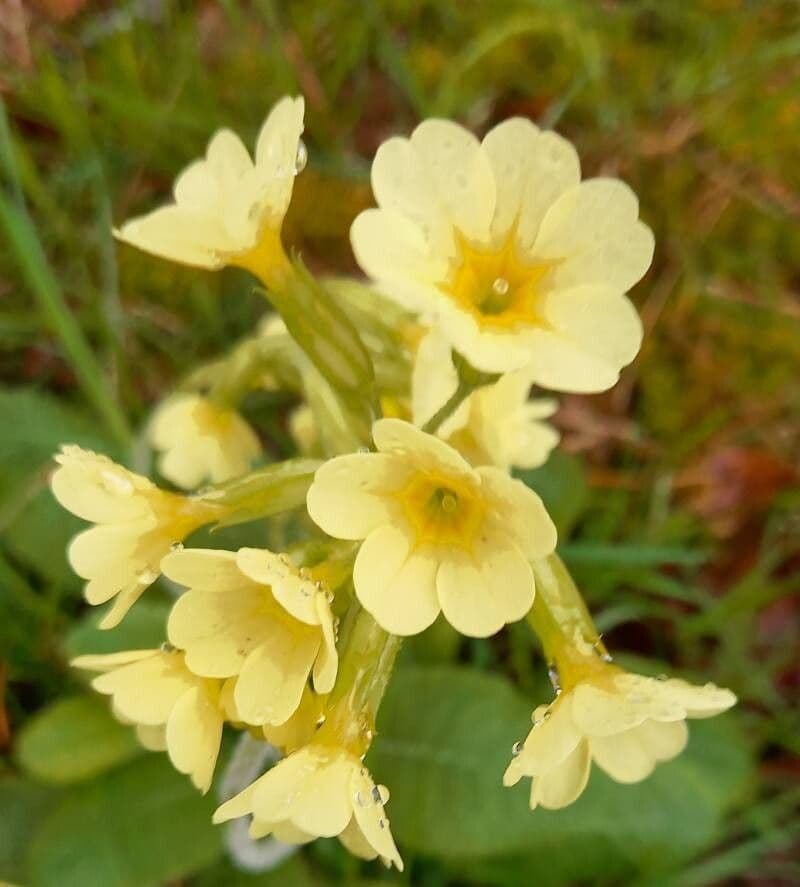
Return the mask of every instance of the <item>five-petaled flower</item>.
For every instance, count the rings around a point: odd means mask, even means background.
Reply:
[[[413,310],[433,317],[454,347],[479,369],[492,372],[528,367],[536,384],[557,390],[583,392],[606,390],[616,382],[620,370],[638,353],[642,332],[640,321],[625,293],[644,275],[653,257],[653,233],[638,218],[638,200],[630,188],[618,180],[599,178],[581,182],[579,159],[570,143],[553,132],[543,132],[527,119],[515,118],[498,124],[481,142],[456,123],[434,119],[423,121],[409,138],[392,137],[379,148],[372,167],[372,186],[379,208],[363,211],[352,224],[351,239],[359,264],[386,293]]]
[[[233,693],[235,709],[242,721],[255,725],[286,723],[298,707],[310,674],[319,693],[329,693],[335,680],[338,661],[335,644],[333,622],[326,592],[292,566],[287,556],[256,549],[242,549],[237,553],[216,550],[188,549],[170,553],[162,563],[164,574],[190,589],[177,600],[168,619],[168,636],[171,643],[185,652],[187,666],[196,674],[211,678],[236,678]]]
[[[174,185],[174,203],[161,207],[146,215],[126,222],[115,234],[119,239],[147,252],[187,265],[216,269],[229,265],[248,267],[253,254],[260,252],[262,266],[267,253],[279,262],[284,260],[280,237],[282,222],[290,202],[298,163],[305,150],[300,139],[303,129],[304,100],[285,96],[272,108],[257,137],[254,162],[238,136],[228,129],[219,130],[210,141],[205,157],[190,164],[177,178]]]
[[[150,750],[166,750],[175,768],[190,777],[197,788],[205,793],[210,786],[218,754],[225,715],[221,681],[202,678],[188,669],[182,653],[176,650],[151,649],[129,651],[105,655],[85,655],[71,661],[74,667],[103,673],[92,680],[92,687],[99,692],[111,696],[113,712],[121,722],[135,725],[140,741]]]
[[[340,746],[311,744],[290,755],[237,795],[219,807],[214,816],[215,823],[250,814],[254,815],[249,834],[255,838],[271,834],[286,843],[301,844],[319,837],[337,837],[351,853],[366,859],[380,858],[388,866],[392,864],[402,871],[403,865],[394,842],[384,808],[388,798],[388,789],[375,784],[360,759]]]
[[[161,453],[158,463],[160,473],[177,486],[187,490],[195,489],[205,482],[219,483],[245,473],[261,452],[261,445],[255,432],[236,410],[220,406],[209,399],[197,394],[183,394],[170,399],[157,410],[149,429],[149,439],[155,449]]]
[[[149,480],[118,465],[106,457],[67,444],[55,458],[59,466],[51,477],[52,491],[62,506],[79,517],[98,524],[75,537],[68,550],[70,564],[77,574],[88,581],[84,594],[90,604],[102,604],[116,597],[113,605],[100,623],[102,628],[111,628],[117,625],[140,596],[159,577],[161,560],[174,545],[200,526],[215,519],[221,509],[214,504],[161,490]]]
[[[443,441],[399,419],[381,419],[372,426],[377,453],[355,453],[334,458],[319,468],[307,497],[308,514],[327,533],[341,539],[364,540],[356,558],[353,577],[357,598],[385,630],[400,635],[416,634],[432,624],[441,610],[455,629],[469,636],[487,636],[528,613],[534,597],[534,577],[528,560],[547,556],[556,546],[556,530],[537,494],[493,465],[473,469],[457,451]]]
[[[688,735],[685,719],[710,717],[729,709],[737,700],[732,692],[714,685],[694,686],[681,679],[661,679],[632,674],[599,659],[586,657],[584,674],[568,689],[564,688],[551,705],[540,706],[533,714],[534,726],[505,773],[504,783],[511,786],[524,776],[533,777],[529,806],[556,809],[569,805],[578,798],[586,786],[593,761],[613,779],[622,783],[636,783],[650,775],[657,763],[670,760],[684,750]]]

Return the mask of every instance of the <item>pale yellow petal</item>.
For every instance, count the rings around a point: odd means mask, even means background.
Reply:
[[[649,267],[653,257],[654,239],[651,230],[638,219],[638,201],[633,191],[623,182],[613,179],[598,178],[586,181],[562,194],[545,215],[532,250],[537,258],[556,259],[560,260],[548,277],[548,286],[558,289],[583,285],[604,285],[619,292],[626,292],[642,277]]]
[[[151,512],[145,496],[136,495],[137,491],[126,470],[113,464],[96,472],[88,471],[81,465],[68,464],[59,466],[51,477],[50,482],[54,496],[63,507],[80,518],[97,523],[110,523],[134,520],[147,517]]]
[[[216,269],[225,265],[225,253],[237,249],[237,244],[232,240],[219,219],[213,215],[170,205],[155,210],[147,215],[128,221],[115,233],[118,239],[151,254],[192,266],[210,269]]]
[[[435,468],[472,481],[476,480],[475,473],[467,461],[453,448],[435,436],[424,432],[411,423],[395,418],[385,418],[375,422],[372,429],[374,442],[380,453],[402,455],[413,464],[426,468]]]
[[[476,470],[481,479],[481,488],[490,502],[493,510],[493,521],[492,534],[505,533],[528,559],[538,559],[548,556],[556,547],[557,531],[539,496],[519,480],[512,478],[503,471],[492,466],[484,466]]]
[[[680,679],[670,679],[662,681],[658,681],[656,690],[662,698],[668,699],[670,703],[678,704],[684,709],[688,717],[697,719],[715,716],[733,706],[737,700],[735,695],[730,690],[719,687],[712,683],[708,683],[702,686],[696,686]],[[617,679],[624,686],[630,686],[629,679]]]
[[[401,215],[415,225],[427,243],[427,247],[431,252],[449,255],[454,251],[454,229],[445,207],[438,199],[438,195],[418,152],[407,138],[393,137],[382,143],[376,152],[371,171],[372,188],[378,205],[383,209]]]
[[[591,764],[588,742],[582,740],[574,749],[558,766],[544,775],[534,778],[531,789],[530,808],[535,809],[538,805],[548,809],[560,809],[574,802],[582,793],[588,781]]]
[[[283,724],[298,707],[321,642],[321,632],[298,623],[295,631],[275,621],[269,627],[271,632],[262,638],[262,643],[250,653],[240,671],[235,690],[236,707],[243,719],[250,724],[258,725],[266,723]]]
[[[212,703],[205,691],[199,687],[193,687],[178,700],[171,712],[166,727],[167,749],[170,759],[177,770],[190,776],[193,783],[204,794],[210,786],[219,750],[223,724],[222,716],[218,707]]]
[[[298,786],[296,795],[291,804],[290,820],[304,832],[322,837],[333,837],[339,835],[346,827],[352,815],[354,800],[350,793],[352,771],[357,764],[347,756],[339,755],[319,766],[309,777]]]
[[[315,599],[322,636],[322,640],[313,669],[313,681],[316,692],[322,694],[328,693],[333,689],[338,669],[338,655],[336,647],[336,637],[332,613],[325,595],[317,592]]]
[[[452,360],[450,343],[437,328],[431,328],[420,342],[417,348],[412,376],[412,419],[415,425],[422,426],[443,406],[456,391],[458,384],[458,374]],[[466,424],[469,412],[468,404],[466,400],[440,427],[436,434],[444,438]]]
[[[485,239],[489,232],[496,201],[495,183],[488,157],[473,134],[449,120],[428,119],[419,124],[412,134],[410,141],[426,170],[427,178],[451,222],[464,236],[476,240]]]
[[[511,118],[500,123],[487,133],[482,144],[490,160],[497,189],[497,202],[492,227],[493,237],[503,237],[516,225],[516,236],[523,248],[529,248],[534,241],[544,214],[559,195],[580,182],[580,163],[574,147],[565,139],[552,132],[542,132],[529,120],[522,118]]]
[[[174,550],[161,560],[161,570],[168,578],[188,588],[217,593],[234,592],[254,586],[253,582],[244,575],[237,565],[237,556],[234,552],[212,549],[186,549]]]
[[[572,714],[577,725],[588,736],[612,736],[638,726],[648,719],[663,721],[677,721],[685,718],[685,711],[681,703],[664,699],[653,685],[658,683],[654,680],[644,678],[616,690],[612,689],[607,690],[583,681],[572,691],[574,696]],[[626,677],[639,678],[640,676],[626,675]]]
[[[165,724],[177,700],[185,693],[197,685],[198,680],[187,671],[180,654],[157,651],[151,656],[101,675],[93,680],[92,685],[98,692],[113,696],[114,705],[126,719],[133,723],[151,725]]]
[[[223,196],[212,170],[206,160],[202,159],[193,162],[182,171],[175,181],[173,188],[174,200],[182,209],[198,211],[206,213],[216,211],[221,204]]]
[[[286,554],[277,555],[265,549],[242,548],[237,552],[236,559],[239,570],[253,581],[269,587],[274,598],[285,610],[297,619],[309,625],[319,624],[319,615],[315,600],[318,590],[315,584],[312,580],[301,575],[299,570],[291,562]]]
[[[168,637],[173,645],[186,651],[186,663],[194,673],[210,677],[228,677],[239,673],[248,655],[264,641],[264,632],[270,630],[270,618],[263,613],[263,592],[257,588],[245,587],[235,592],[226,593],[191,590],[182,595],[174,604],[168,620]]]
[[[389,493],[402,484],[410,469],[391,454],[369,453],[338,456],[327,462],[318,469],[307,496],[308,513],[317,525],[331,536],[342,539],[363,539],[377,527],[394,522],[398,514],[398,505]]]
[[[148,725],[136,725],[135,730],[138,740],[144,748],[150,751],[159,752],[167,750],[166,727],[163,725],[152,726]]]
[[[259,184],[259,198],[274,218],[282,219],[290,203],[294,182],[299,143],[303,131],[304,103],[303,98],[284,97],[272,108],[259,133],[255,148],[256,167]]]
[[[212,823],[217,824],[252,813],[254,809],[253,803],[255,794],[258,788],[275,768],[249,785],[240,792],[219,806],[215,811],[212,818]]]
[[[558,767],[575,748],[582,739],[582,735],[573,722],[570,714],[571,702],[571,694],[565,693],[553,703],[537,714],[532,730],[528,734],[519,753],[511,762],[503,782],[507,785],[516,783],[522,776],[539,776],[547,773]]]
[[[388,819],[384,807],[386,801],[379,787],[376,786],[365,768],[356,767],[352,772],[350,789],[351,795],[355,800],[353,808],[356,822],[366,842],[382,859],[387,865],[393,863],[401,872],[404,866],[392,836]]]
[[[399,526],[387,525],[373,531],[362,544],[355,561],[353,577],[357,596],[362,605],[386,631],[403,636],[414,634],[422,631],[434,622],[440,610],[435,585],[438,561],[433,554],[424,550],[413,551],[410,537]]]
[[[99,623],[99,627],[104,630],[115,628],[124,618],[149,585],[149,582],[134,581],[120,590],[109,608]]]
[[[241,815],[245,812],[252,812],[254,817],[262,821],[274,823],[287,820],[298,792],[307,783],[311,780],[325,759],[314,746],[307,746],[280,761],[250,787],[249,795],[243,798],[234,798],[218,809],[213,821],[218,822]]]
[[[473,556],[457,550],[448,551],[442,558],[436,578],[436,589],[444,616],[460,633],[473,637],[487,637],[497,632],[506,624],[522,618],[531,607],[534,597],[534,581],[530,565],[513,543],[491,545],[485,543]]]
[[[290,822],[275,823],[270,830],[276,839],[286,844],[296,845],[300,845],[308,843],[314,840],[317,836],[307,833]],[[251,826],[250,833],[252,837],[262,836],[259,834],[255,834],[255,829]]]
[[[77,657],[69,662],[72,667],[101,672],[106,672],[156,655],[160,652],[155,649],[140,649],[107,654],[89,654]]]

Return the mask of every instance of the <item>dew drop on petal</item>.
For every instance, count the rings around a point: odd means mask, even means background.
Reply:
[[[556,694],[560,694],[561,690],[559,674],[557,669],[554,665],[548,666],[548,676],[551,682],[552,687]]]
[[[137,574],[136,578],[139,583],[143,585],[150,585],[158,579],[160,572],[148,567],[146,567]]]
[[[308,159],[308,152],[305,144],[301,138],[298,143],[294,166],[294,175],[297,175],[305,169]]]
[[[446,513],[453,513],[457,508],[458,502],[455,496],[448,493],[443,496],[441,502],[441,508]]]
[[[170,547],[170,552],[179,552],[184,550],[184,546],[182,542],[175,542]]]
[[[524,745],[523,741],[516,741],[512,747],[512,751],[511,752],[513,757],[516,757],[520,755],[523,749]]]
[[[377,786],[373,786],[371,791],[371,795],[373,800],[376,804],[383,804],[382,799],[380,791]]]
[[[503,277],[496,277],[492,284],[492,289],[494,293],[501,296],[506,295],[509,289],[509,281]]]
[[[369,447],[365,446],[362,446],[358,448],[357,452],[360,454],[369,454],[371,451]]]
[[[160,651],[167,653],[171,653],[175,651],[176,647],[168,641],[165,641],[160,644]]]
[[[359,807],[365,807],[369,806],[369,800],[363,796],[361,792],[357,791],[355,795],[355,799],[356,803]]]
[[[101,478],[104,485],[109,492],[121,495],[131,495],[134,491],[134,485],[127,477],[115,471],[107,470],[101,472]]]

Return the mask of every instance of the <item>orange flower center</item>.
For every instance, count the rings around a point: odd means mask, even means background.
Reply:
[[[426,545],[459,547],[469,551],[475,536],[482,526],[486,509],[476,490],[462,480],[430,473],[420,472],[397,494],[406,517],[415,533],[417,546]]]

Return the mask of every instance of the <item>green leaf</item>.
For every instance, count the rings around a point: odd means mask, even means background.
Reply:
[[[199,795],[185,776],[176,773],[164,755],[147,755],[70,791],[62,802],[34,833],[29,843],[28,862],[29,881],[36,887],[152,887],[199,871],[217,860],[222,851],[221,832],[210,821],[215,804],[214,797]]]
[[[16,760],[22,769],[42,782],[60,784],[79,782],[104,772],[140,754],[141,749],[131,728],[123,725],[111,715],[106,699],[92,696],[78,696],[60,700],[40,712],[26,723],[17,739]]]
[[[45,579],[53,582],[79,584],[68,565],[65,553],[66,546],[72,536],[86,525],[59,506],[50,493],[47,483],[52,458],[62,443],[75,443],[87,448],[116,455],[116,447],[109,438],[98,432],[96,422],[79,410],[68,407],[52,396],[31,388],[12,391],[0,389],[0,526],[4,545],[14,558]]]
[[[540,496],[557,528],[560,539],[566,539],[582,515],[589,501],[589,490],[582,461],[576,457],[557,449],[552,452],[547,462],[539,468],[515,472],[517,476]]]
[[[322,877],[319,871],[314,871],[302,853],[291,856],[274,869],[258,873],[253,873],[237,870],[230,862],[226,861],[197,877],[194,883],[194,887],[257,887],[322,887],[330,882]]]
[[[561,811],[528,810],[528,781],[509,790],[500,784],[513,742],[525,736],[536,700],[525,700],[504,678],[462,667],[411,668],[397,672],[379,714],[379,735],[368,760],[375,777],[389,786],[392,796],[388,810],[400,848],[441,857],[457,864],[469,859],[472,877],[480,859],[492,859],[478,879],[480,883],[507,883],[493,876],[495,857],[513,853],[516,876],[524,868],[527,877],[507,884],[553,879],[553,884],[594,877],[598,857],[609,872],[626,871],[631,865],[656,869],[696,854],[714,839],[723,815],[748,773],[748,756],[730,718],[692,724],[690,748],[676,760],[659,768],[651,778],[633,787],[615,784],[595,768],[586,792],[573,806]]]
[[[169,602],[159,600],[150,600],[146,598],[137,602],[121,624],[112,631],[99,629],[98,624],[104,614],[95,610],[88,613],[75,625],[67,636],[65,645],[67,657],[71,659],[81,655],[111,653],[134,649],[148,649],[156,647],[166,639],[166,623],[170,608]]]
[[[0,809],[3,813],[0,817],[0,880],[20,883],[24,878],[24,852],[27,840],[35,825],[51,807],[55,793],[51,789],[17,777],[5,777],[0,780]]]

